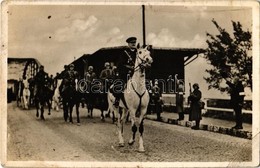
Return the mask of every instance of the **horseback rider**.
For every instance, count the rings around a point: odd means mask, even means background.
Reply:
[[[76,90],[77,88],[77,81],[75,80],[78,80],[78,72],[74,70],[74,64],[70,64],[68,69],[67,72],[66,70],[64,74],[62,83],[60,87],[60,93],[61,93],[65,92],[63,91],[67,89],[67,87],[71,87]]]
[[[40,68],[39,73],[38,71],[35,77],[35,86],[34,90],[35,88],[34,92],[36,96],[39,92],[41,88],[42,89],[48,81],[48,72],[47,74],[44,70],[44,66],[40,66]]]
[[[60,78],[63,79],[64,79],[65,75],[68,71],[69,69],[68,65],[64,65],[64,69],[61,73],[60,75],[59,73]]]
[[[109,88],[107,86],[111,86],[110,85],[112,82],[111,81],[113,77],[113,73],[109,62],[106,62],[104,65],[105,69],[102,70],[99,77],[102,81],[103,85],[103,86],[107,85],[105,88]]]
[[[129,78],[133,74],[134,70],[135,61],[137,52],[136,46],[136,42],[137,38],[135,37],[129,37],[126,41],[128,44],[128,48],[124,50],[117,64],[118,72],[118,77],[120,80],[120,88],[122,89],[115,89],[116,84],[114,82],[114,87],[112,93],[113,93],[115,97],[115,101],[114,104],[117,108],[119,105],[120,98],[122,98],[123,94],[124,87],[126,83]]]

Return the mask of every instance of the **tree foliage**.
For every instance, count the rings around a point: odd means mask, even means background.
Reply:
[[[208,89],[212,89],[212,88],[220,90],[222,92],[227,92],[228,90],[227,85],[222,85],[224,78],[225,80],[230,79],[231,81],[235,77],[239,77],[242,81],[244,83],[252,89],[252,45],[251,32],[243,30],[240,22],[236,22],[232,21],[233,29],[233,34],[232,36],[224,29],[219,26],[217,22],[213,19],[212,21],[218,30],[219,34],[214,36],[208,33],[206,34],[208,38],[207,41],[208,47],[206,50],[205,57],[210,64],[212,65],[213,69],[207,69],[206,71],[209,75],[209,77],[203,77],[209,85]]]

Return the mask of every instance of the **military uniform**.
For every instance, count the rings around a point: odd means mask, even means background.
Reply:
[[[243,121],[242,116],[242,110],[244,99],[245,94],[244,93],[244,88],[241,81],[238,81],[238,82],[234,84],[228,81],[227,82],[231,90],[230,94],[231,96],[231,102],[230,100],[231,105],[235,112],[236,120],[236,125],[232,128],[239,129],[243,129],[242,124]]]
[[[93,81],[94,80],[97,78],[96,73],[92,71],[88,71],[85,76],[85,80],[86,80],[88,84],[91,84]]]
[[[120,99],[123,95],[124,85],[126,84],[128,77],[131,77],[134,71],[135,62],[137,53],[137,49],[135,47],[136,39],[137,41],[136,37],[131,37],[126,40],[126,41],[128,44],[129,48],[125,49],[121,55],[120,53],[120,57],[118,62],[117,63],[118,74],[118,78],[120,81],[121,82],[117,83],[114,82],[114,88],[112,88],[112,92],[116,98],[114,104],[117,107],[119,105],[119,101]],[[117,90],[115,87],[119,87]],[[123,86],[119,86],[122,85],[123,83]]]
[[[104,66],[105,66],[105,69],[102,70],[99,77],[101,79],[104,81],[107,79],[112,79],[112,74],[113,76],[112,72],[113,74],[111,67],[110,69],[110,65],[107,61]]]
[[[76,86],[75,80],[78,79],[78,75],[77,71],[73,70],[69,70],[64,74],[64,78],[61,85],[62,88],[61,91],[62,92],[68,87],[70,86],[74,88],[75,90]]]
[[[38,93],[40,90],[41,89],[45,86],[46,83],[47,85],[48,79],[48,74],[43,70],[41,70],[36,74],[35,79],[35,89],[34,91],[35,95],[38,94]]]
[[[201,112],[200,100],[202,96],[202,94],[200,90],[199,91],[199,86],[196,82],[193,86],[194,90],[188,98],[190,101],[191,102],[190,107],[189,121],[194,121],[195,119],[196,123],[196,126],[193,126],[192,129],[199,129],[200,121],[202,119]],[[198,87],[195,87],[196,86]]]
[[[126,84],[127,80],[127,75],[131,75],[128,77],[132,76],[132,75],[134,71],[135,61],[136,59],[137,49],[132,49],[129,48],[125,49],[121,55],[119,62],[117,64],[119,74],[119,78],[122,79]]]
[[[159,87],[157,86],[159,85],[155,85],[152,89],[151,97],[151,101],[152,101],[154,105],[153,112],[156,112],[157,116],[157,120],[159,121],[161,120],[161,116],[162,108],[163,103],[161,99],[161,91]]]

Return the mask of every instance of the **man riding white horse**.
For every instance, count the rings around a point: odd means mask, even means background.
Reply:
[[[124,88],[121,86],[124,86],[129,78],[133,74],[135,62],[137,51],[136,46],[136,42],[137,38],[135,37],[131,37],[126,40],[126,41],[128,44],[128,48],[124,50],[124,51],[121,56],[120,59],[117,64],[118,72],[119,73],[118,78],[120,79],[121,89],[116,89],[117,84],[115,83],[114,82],[114,87],[112,91],[114,93],[115,99],[114,105],[117,107],[119,106],[119,102],[122,97]]]

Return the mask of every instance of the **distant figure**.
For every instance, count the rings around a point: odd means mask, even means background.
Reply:
[[[194,85],[193,83],[193,89],[194,89],[193,91],[188,98],[190,102],[190,108],[189,121],[194,121],[194,120],[196,121],[196,125],[191,127],[193,129],[197,130],[199,129],[200,121],[202,118],[201,113],[200,100],[202,96],[202,94],[200,90],[199,91],[199,86],[196,82]]]
[[[93,66],[89,66],[88,69],[88,70],[85,75],[85,79],[89,86],[93,81],[94,80],[97,78],[95,71],[94,73],[94,70]]]
[[[104,65],[105,68],[102,70],[99,77],[102,81],[103,86],[102,87],[104,86],[104,90],[106,93],[109,87],[112,83],[112,81],[111,81],[113,78],[113,73],[109,62],[106,62]]]
[[[158,85],[158,81],[155,81],[155,83],[152,89],[151,100],[151,102],[152,100],[154,104],[154,108],[153,113],[154,111],[157,115],[157,121],[161,121],[162,103],[163,105],[161,97],[161,91]]]
[[[64,65],[64,70],[61,72],[60,76],[63,80],[65,76],[65,75],[69,69],[68,65]]]
[[[44,70],[44,66],[40,66],[40,68],[39,73],[38,71],[35,77],[35,82],[34,95],[37,96],[35,95],[39,96],[43,96],[42,95],[38,95],[40,90],[45,86],[43,85],[47,82],[45,81],[48,81],[48,75]]]
[[[183,103],[184,97],[184,88],[183,84],[177,83],[177,87],[176,98],[176,110],[179,116],[180,117],[176,120],[184,120],[184,107]]]
[[[230,88],[231,89],[230,94],[231,98],[230,102],[233,109],[234,109],[236,120],[236,125],[233,127],[231,128],[236,129],[243,129],[242,123],[243,121],[242,114],[242,110],[244,99],[245,94],[244,92],[244,88],[241,81],[240,81],[238,77],[237,76],[234,80],[234,82],[232,83],[229,81],[226,82],[227,84]]]
[[[112,76],[112,70],[109,62],[107,62],[104,64],[104,68],[101,72],[99,78],[103,80],[103,81],[107,79],[110,79]]]

